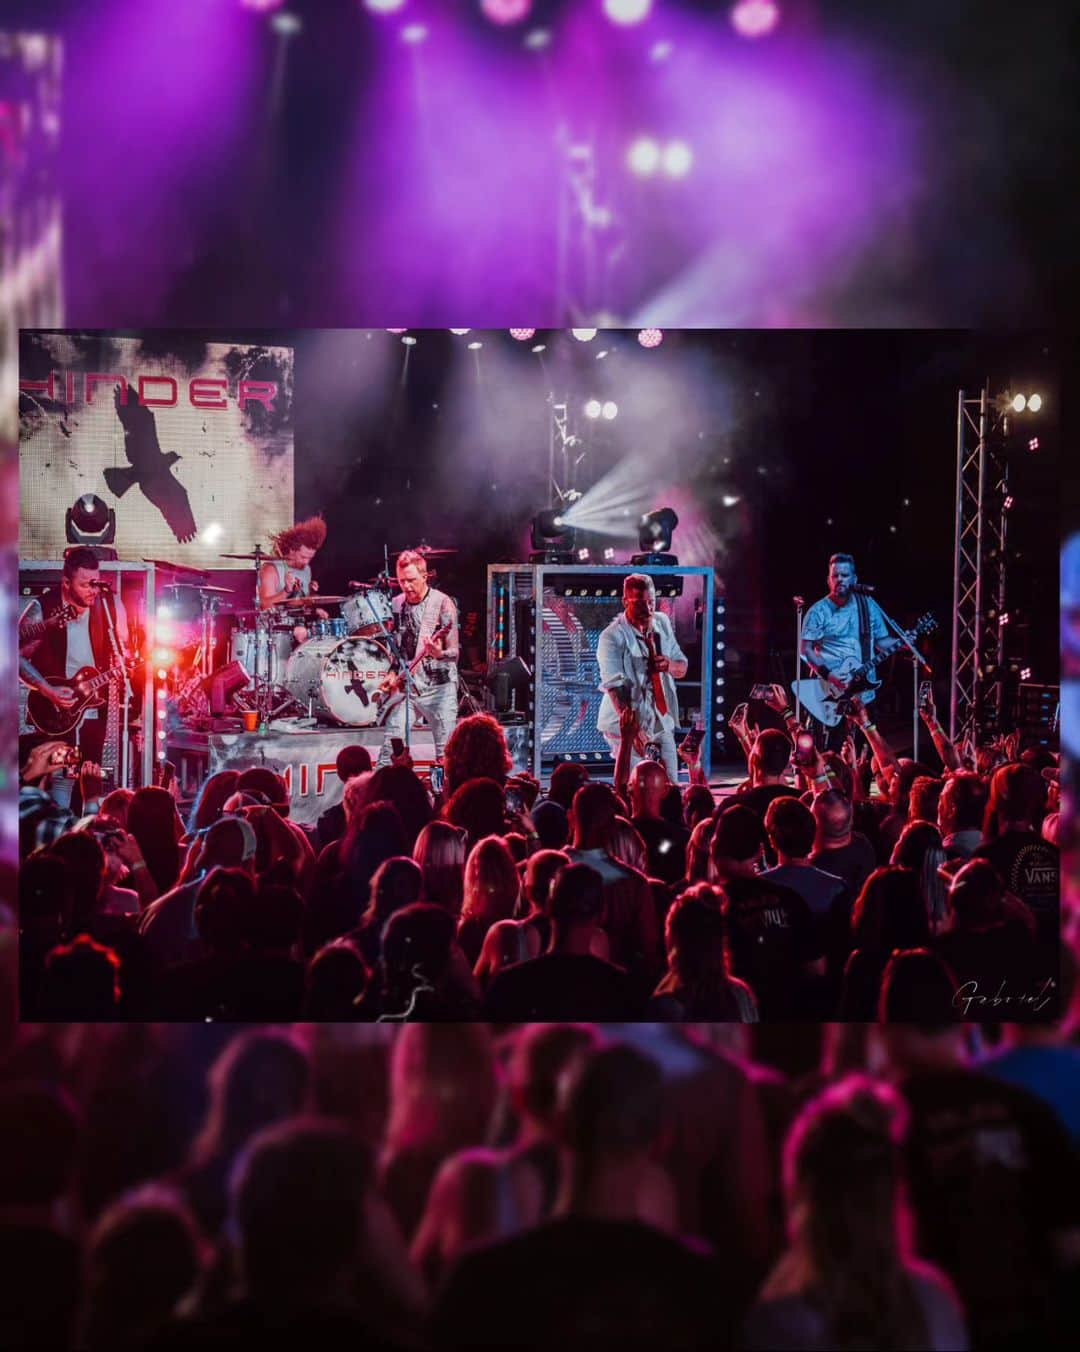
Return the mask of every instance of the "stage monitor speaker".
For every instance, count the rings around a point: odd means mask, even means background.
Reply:
[[[212,716],[221,716],[225,714],[229,699],[238,691],[246,687],[251,683],[251,679],[245,667],[238,661],[234,660],[210,675],[202,683],[202,687],[207,695]]]

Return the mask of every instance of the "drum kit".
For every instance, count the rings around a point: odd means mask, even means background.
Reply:
[[[351,583],[352,595],[331,596],[318,593],[293,597],[269,607],[258,607],[261,568],[275,557],[257,545],[248,554],[221,554],[224,559],[249,562],[254,566],[255,608],[231,612],[235,621],[227,649],[227,663],[238,665],[248,679],[243,687],[231,699],[238,712],[255,711],[261,724],[285,716],[301,716],[340,726],[367,727],[382,723],[392,702],[385,699],[386,679],[396,667],[391,654],[393,628],[392,583],[389,568],[370,581]],[[208,585],[206,581],[173,581],[165,589],[191,588],[199,592],[200,614],[191,645],[195,650],[176,689],[180,716],[200,716],[210,712],[205,691],[214,674],[214,635],[220,602],[232,589]],[[183,572],[204,580],[207,575],[162,561],[152,561],[175,578]],[[420,547],[431,558],[453,554],[453,550]],[[298,627],[306,632],[302,642],[295,641]],[[325,619],[315,611],[339,611]]]

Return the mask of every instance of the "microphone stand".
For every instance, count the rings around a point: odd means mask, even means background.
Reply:
[[[801,708],[800,687],[802,655],[801,651],[804,608],[805,603],[803,596],[796,596],[792,598],[796,609],[796,628],[795,669],[793,685],[793,690],[795,697],[795,719],[801,722]]]
[[[101,596],[106,620],[106,629],[123,684],[123,708],[121,717],[119,787],[130,788],[130,752],[129,739],[130,705],[133,694],[122,650],[115,627],[115,617],[109,605],[110,593],[102,592]],[[143,727],[144,741],[147,736],[156,738],[156,726],[149,729]],[[152,746],[156,753],[156,742],[152,742]]]
[[[913,683],[913,759],[918,760],[919,742],[919,716],[918,685],[920,668],[924,669],[928,676],[932,676],[932,669],[915,647],[908,637],[906,632],[884,610],[879,604],[879,610],[887,626],[909,652],[914,660],[912,665]]]
[[[361,594],[360,598],[369,611],[373,623],[377,628],[381,639],[399,665],[405,684],[403,695],[405,703],[404,741],[406,750],[411,752],[411,698],[415,696],[416,688],[410,669],[410,664],[404,655],[397,639],[387,628],[385,621],[377,612],[370,600],[365,589]],[[381,724],[385,725],[385,713]]]

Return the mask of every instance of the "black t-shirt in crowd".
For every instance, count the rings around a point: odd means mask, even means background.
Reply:
[[[492,980],[483,1002],[483,1017],[497,1022],[585,1020],[605,1021],[632,1018],[637,1014],[631,985],[626,973],[614,964],[588,954],[550,953],[503,968]]]
[[[687,1352],[732,1346],[733,1324],[740,1312],[719,1262],[642,1223],[570,1217],[553,1221],[511,1239],[469,1252],[452,1269],[433,1316],[433,1341],[436,1349],[509,1348],[582,1352],[603,1348],[654,1349]]]
[[[1027,904],[1035,915],[1040,943],[1049,944],[1056,943],[1059,934],[1060,916],[1060,883],[1059,850],[1033,831],[1008,831],[998,838],[979,847],[973,857],[987,860],[993,865],[1007,888]]]
[[[801,790],[795,787],[781,784],[763,785],[739,790],[729,801],[749,808],[764,820],[769,805],[776,799],[782,797],[801,797]]]
[[[984,930],[971,932],[962,930],[946,931],[934,937],[933,946],[947,965],[956,982],[954,1002],[960,1016],[969,1019],[997,1021],[1044,1021],[1053,1016],[1057,1006],[1056,968],[1040,972],[1034,944],[1028,931],[1018,921],[1008,921]]]
[[[877,866],[877,857],[873,846],[868,838],[860,832],[854,831],[848,844],[834,849],[823,849],[815,851],[810,857],[811,864],[826,872],[842,878],[847,885],[852,902],[858,897],[864,883]]]
[[[1078,1225],[1080,1192],[1076,1158],[1066,1134],[1051,1109],[1026,1092],[982,1074],[958,1068],[912,1074],[898,1085],[912,1110],[907,1152],[910,1195],[916,1223],[916,1252],[939,1267],[952,1279],[968,1312],[972,1347],[1075,1346],[1060,1330],[1067,1288],[1055,1286],[1054,1235]]]
[[[630,820],[644,840],[648,853],[647,875],[669,883],[679,882],[685,874],[685,855],[690,833],[683,826],[671,823],[661,818],[635,817]]]
[[[756,994],[762,1018],[794,1017],[800,1013],[805,985],[804,964],[822,955],[821,939],[812,913],[801,895],[764,877],[727,879],[722,885],[725,896],[723,908],[728,924],[733,974],[747,982]]]

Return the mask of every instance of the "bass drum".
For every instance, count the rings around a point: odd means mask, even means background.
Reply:
[[[391,671],[391,658],[384,646],[370,639],[325,637],[308,641],[295,650],[286,665],[283,685],[290,695],[314,716],[338,725],[357,727],[375,726],[379,721],[386,705],[378,700],[381,682]]]
[[[358,636],[365,636],[380,633],[380,624],[390,630],[394,628],[391,598],[388,593],[374,589],[369,589],[350,597],[341,605],[341,612],[348,625],[349,632]]]
[[[230,643],[230,660],[240,662],[251,678],[255,678],[257,669],[260,677],[269,679],[271,685],[280,685],[291,653],[296,646],[291,627],[276,625],[271,628],[260,627],[238,628],[233,631]]]

